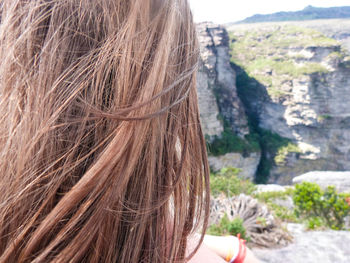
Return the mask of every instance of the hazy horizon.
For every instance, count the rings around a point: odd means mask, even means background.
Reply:
[[[268,14],[283,11],[299,11],[310,5],[317,7],[350,6],[350,0],[296,0],[289,2],[278,0],[264,0],[266,1],[249,0],[241,1],[237,4],[238,1],[230,0],[189,0],[194,16],[195,22],[209,21],[220,24],[239,21],[256,14]]]

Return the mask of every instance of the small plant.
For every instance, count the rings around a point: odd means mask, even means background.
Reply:
[[[285,191],[269,191],[265,192],[255,193],[254,196],[256,198],[260,201],[266,203],[272,201],[276,199],[280,199],[285,200],[293,195],[293,191],[294,191],[292,187],[287,187]]]
[[[300,152],[300,150],[290,139],[282,137],[278,134],[261,128],[256,126],[257,133],[261,136],[259,138],[262,151],[262,155],[260,163],[258,169],[256,180],[257,183],[266,183],[269,175],[270,174],[270,170],[275,164],[279,162],[284,163],[286,159],[287,154],[291,152]]]
[[[323,229],[326,224],[322,218],[320,217],[311,217],[309,218],[308,218],[306,222],[307,222],[307,229],[311,230],[322,229]]]
[[[221,169],[219,173],[213,174],[210,175],[210,182],[211,192],[213,196],[218,196],[219,194],[223,194],[229,197],[243,193],[250,195],[255,191],[256,187],[250,180],[240,177],[239,174],[242,170],[237,168],[231,167]]]
[[[207,234],[222,236],[225,235],[230,235],[237,236],[239,233],[241,237],[242,238],[248,241],[250,237],[246,235],[246,230],[244,226],[243,225],[243,219],[239,218],[236,218],[231,221],[228,218],[227,214],[225,214],[221,220],[219,224],[210,226],[207,231]]]
[[[285,222],[298,223],[300,222],[300,220],[295,214],[293,210],[289,209],[286,207],[272,203],[268,203],[267,205],[269,209],[273,211],[274,215],[281,220]]]
[[[299,147],[295,144],[290,142],[285,146],[283,146],[278,149],[275,157],[274,158],[275,163],[278,165],[283,165],[286,163],[286,159],[288,154],[293,152],[294,153],[301,153],[301,151]]]
[[[256,220],[256,223],[263,226],[264,227],[268,226],[267,225],[267,221],[266,218],[262,217],[258,217]]]
[[[276,204],[274,200],[279,199],[285,200],[293,195],[293,188],[287,188],[286,191],[279,191],[263,192],[255,194],[254,197],[258,199],[261,202],[265,203],[269,209],[273,212],[274,215],[282,221],[289,222],[293,222],[295,223],[300,221],[295,214],[294,211],[283,206]]]
[[[327,114],[322,114],[324,115],[319,115],[317,118],[318,122],[325,122],[323,121],[328,120],[332,119],[332,116]]]
[[[208,144],[208,150],[209,154],[216,156],[223,155],[227,153],[234,152],[242,153],[243,155],[247,155],[252,152],[256,152],[260,150],[260,145],[259,147],[258,139],[251,134],[249,134],[242,138],[235,134],[232,130],[229,123],[223,119],[224,123],[224,130],[220,137],[214,136],[212,140],[207,140]]]
[[[334,186],[329,186],[323,191],[317,184],[308,182],[304,182],[301,184],[297,184],[294,191],[293,200],[296,206],[296,215],[306,218],[319,218],[323,220],[327,226],[335,230],[339,230],[344,228],[344,221],[346,217],[350,214],[350,207],[346,199],[343,195],[337,193]],[[315,219],[313,219],[311,226],[315,225]]]

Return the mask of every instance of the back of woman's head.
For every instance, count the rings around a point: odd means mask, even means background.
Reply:
[[[1,4],[0,46],[0,262],[165,262],[182,261],[185,256],[186,239],[200,221],[199,216],[208,214],[208,196],[204,194],[208,184],[208,172],[205,147],[199,123],[195,86],[195,75],[198,53],[195,31],[188,5],[185,0],[3,0]]]

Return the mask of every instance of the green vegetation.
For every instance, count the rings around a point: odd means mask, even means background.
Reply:
[[[329,54],[328,57],[333,58],[335,57],[341,59],[345,59],[346,55],[344,51],[344,50],[340,51],[335,51]]]
[[[328,72],[327,68],[320,63],[311,62],[307,57],[304,51],[310,47],[310,53],[314,48],[323,47],[329,47],[335,50],[339,50],[339,44],[337,41],[327,37],[315,30],[291,25],[274,25],[253,29],[236,31],[229,33],[231,41],[230,47],[231,51],[231,63],[237,74],[236,83],[238,95],[245,106],[251,126],[250,133],[260,147],[262,155],[257,173],[256,182],[261,183],[266,183],[271,170],[273,166],[278,165],[282,166],[286,164],[287,156],[291,153],[299,154],[301,152],[297,145],[288,139],[266,130],[260,128],[257,113],[258,109],[251,102],[258,98],[262,101],[270,100],[277,103],[291,95],[291,83],[293,80],[301,78],[306,75],[318,74],[316,80],[321,80]],[[330,120],[329,115],[319,116],[319,122]],[[330,53],[330,56],[342,56],[341,50]],[[216,149],[225,149],[224,145],[221,141]]]
[[[289,25],[283,26],[274,26],[267,28],[252,29],[249,31],[240,31],[229,34],[231,39],[231,62],[245,70],[250,78],[254,78],[266,87],[269,95],[274,98],[278,98],[286,95],[286,92],[280,89],[284,81],[300,77],[304,75],[319,74],[323,74],[328,72],[327,68],[320,63],[311,62],[306,59],[302,53],[289,54],[286,50],[292,47],[298,49],[304,49],[308,47],[327,47],[332,46],[336,47],[340,45],[336,40],[326,37],[319,32],[312,29],[305,28]],[[297,59],[302,61],[297,62]]]
[[[282,221],[287,222],[298,222],[300,221],[297,217],[293,210],[287,208],[283,206],[279,205],[275,203],[275,200],[279,199],[286,200],[287,198],[291,198],[293,194],[293,188],[289,188],[285,191],[281,191],[265,192],[254,194],[254,197],[258,199],[261,202],[265,203],[270,210],[274,213],[274,215]]]
[[[255,198],[262,202],[267,203],[276,199],[280,199],[285,200],[289,197],[292,197],[294,191],[292,187],[290,187],[285,190],[287,191],[275,191],[263,192],[255,194],[254,195]]]
[[[338,194],[333,186],[326,188],[326,190],[322,190],[317,184],[305,182],[304,183],[295,185],[295,189],[291,188],[287,188],[286,191],[265,192],[254,194],[254,197],[266,204],[276,217],[285,222],[304,223],[308,229],[312,230],[317,229],[322,229],[331,228],[335,230],[340,230],[344,229],[344,220],[346,216],[350,215],[350,193],[344,193]],[[276,204],[276,199],[285,200],[292,197],[295,207],[294,211],[283,206]]]
[[[244,226],[243,225],[243,220],[240,218],[236,218],[231,221],[228,218],[227,214],[225,214],[221,220],[219,224],[210,226],[207,231],[207,234],[216,235],[218,236],[229,235],[237,236],[239,233],[241,237],[242,238],[246,240],[249,241],[249,236],[246,235],[246,230]]]
[[[344,229],[344,220],[350,213],[350,193],[337,193],[334,187],[329,187],[323,190],[316,184],[305,182],[301,184],[297,184],[295,188],[290,187],[283,191],[263,192],[255,193],[256,185],[249,180],[239,176],[241,170],[236,168],[231,167],[229,168],[224,168],[219,172],[210,176],[211,193],[215,197],[221,194],[230,197],[241,194],[251,195],[260,202],[265,203],[274,216],[281,221],[285,222],[304,223],[308,229],[322,229],[331,228],[335,230],[340,230]],[[235,234],[240,233],[244,235],[245,231],[242,231],[243,223],[240,219],[230,221],[226,215],[218,225],[211,226],[208,233],[216,235]],[[295,207],[294,210],[279,204],[278,200],[286,200],[292,199]],[[260,218],[257,223],[262,225],[266,224],[266,219]]]
[[[286,162],[286,158],[289,153],[301,153],[301,152],[300,148],[296,145],[290,142],[285,146],[283,146],[278,148],[277,153],[274,158],[275,163],[278,165],[284,165]]]
[[[212,141],[207,143],[208,149],[209,154],[216,156],[223,155],[227,153],[233,152],[237,152],[242,154],[245,156],[252,152],[256,152],[260,150],[260,148],[257,137],[250,134],[245,136],[244,139],[236,135],[232,130],[228,123],[224,120],[224,130],[220,137],[216,136],[214,138]]]
[[[338,194],[333,186],[330,186],[323,190],[315,183],[304,182],[301,184],[296,184],[293,196],[293,200],[296,206],[296,214],[297,216],[308,220],[308,226],[312,229],[323,225],[336,230],[340,230],[344,228],[344,218],[350,214],[350,206],[344,195]]]
[[[318,217],[311,217],[306,220],[306,225],[307,229],[312,230],[321,230],[326,228],[326,223],[322,218]]]
[[[299,77],[303,75],[309,75],[315,73],[328,73],[327,69],[322,65],[318,63],[309,62],[305,62],[302,66],[297,65],[293,60],[276,60],[269,58],[258,58],[247,65],[246,70],[249,72],[257,74],[257,78],[264,81],[271,81],[268,79],[263,80],[258,72],[265,69],[269,69],[275,72],[279,75],[286,74],[290,76],[295,78]],[[271,83],[272,85],[272,80]]]
[[[283,26],[274,26],[262,28],[243,30],[229,34],[231,41],[232,59],[233,57],[234,62],[246,62],[251,61],[257,58],[266,56],[271,57],[277,57],[283,60],[285,53],[285,48],[295,47],[296,48],[318,47],[339,46],[339,44],[336,40],[327,37],[315,30],[291,25],[285,25]]]
[[[280,149],[284,149],[286,148],[294,152],[299,152],[296,145],[291,143],[291,140],[287,138],[282,137],[279,135],[270,131],[262,129],[260,129],[259,132],[262,144],[272,153],[273,153],[274,157],[279,151],[283,151]]]
[[[293,143],[290,139],[282,137],[279,135],[270,131],[262,129],[258,127],[256,129],[259,135],[260,143],[262,150],[262,157],[258,169],[256,180],[257,183],[266,183],[268,179],[270,172],[271,168],[275,165],[284,165],[288,154],[293,153],[300,153],[301,151],[296,144]]]
[[[319,115],[317,118],[318,122],[323,122],[327,120],[331,120],[332,118],[332,116],[327,114],[322,114],[324,115]]]
[[[301,151],[296,144],[293,143],[290,139],[282,137],[277,134],[259,127],[257,118],[253,110],[250,106],[249,100],[253,100],[257,97],[264,97],[266,95],[258,82],[253,78],[249,77],[245,71],[240,68],[236,69],[237,75],[236,81],[238,95],[247,109],[248,121],[249,125],[250,135],[254,139],[255,145],[259,145],[262,153],[260,164],[259,163],[256,179],[256,183],[266,183],[268,179],[271,169],[275,164],[280,165],[284,164],[287,156],[291,153],[300,153]],[[276,92],[280,92],[278,89]]]
[[[327,68],[320,63],[310,62],[307,57],[308,53],[319,47],[330,47],[334,50],[339,50],[339,43],[315,30],[291,25],[274,25],[268,27],[230,32],[231,62],[237,74],[236,83],[238,94],[246,108],[250,126],[250,134],[242,138],[235,134],[224,119],[224,131],[221,135],[208,140],[208,152],[215,156],[223,155],[230,152],[236,152],[246,156],[253,152],[261,152],[261,161],[258,167],[256,183],[267,183],[271,169],[275,166],[282,166],[286,164],[288,156],[293,153],[297,156],[302,152],[294,142],[270,131],[265,130],[259,127],[256,105],[250,103],[260,97],[262,101],[282,102],[292,92],[288,87],[293,80],[307,75],[318,74],[317,78],[312,78],[319,80],[325,77],[328,72]],[[344,55],[341,50],[332,52],[329,56],[342,58]],[[319,116],[318,121],[322,122],[332,117],[325,114]]]
[[[228,197],[241,194],[242,193],[250,195],[254,192],[256,188],[254,184],[250,180],[242,178],[239,174],[241,171],[241,169],[230,167],[228,168],[224,168],[219,172],[215,174],[210,174],[210,182],[211,192],[213,196],[218,196],[219,194],[223,194]]]

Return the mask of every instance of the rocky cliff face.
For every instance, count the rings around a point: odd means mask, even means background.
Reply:
[[[350,53],[350,19],[323,19],[321,20],[302,21],[296,22],[286,22],[285,24],[305,27],[317,30],[317,31],[321,32],[326,36],[339,41],[345,49],[347,49]]]
[[[350,109],[348,105],[350,98],[350,68],[348,55],[341,47],[340,43],[324,36],[316,31],[292,26],[268,26],[264,25],[254,29],[236,28],[231,27],[232,37],[233,58],[237,66],[242,90],[248,109],[258,122],[259,127],[277,134],[282,137],[290,140],[291,144],[281,148],[277,152],[280,157],[268,156],[276,164],[274,168],[270,170],[270,181],[281,183],[289,183],[293,177],[311,170],[350,170]]]
[[[197,25],[197,30],[200,43],[201,53],[200,67],[197,78],[197,85],[200,113],[203,131],[210,142],[215,138],[221,138],[225,129],[230,129],[233,133],[242,138],[249,133],[247,118],[245,112],[243,105],[237,94],[236,85],[236,76],[234,71],[230,65],[229,44],[229,40],[227,32],[224,27],[208,23],[202,23]],[[231,166],[241,168],[243,176],[253,178],[260,160],[260,154],[255,152],[243,155],[240,153],[230,153],[220,156],[210,156],[209,161],[210,165],[214,170],[218,170],[224,167]]]
[[[199,105],[200,111],[200,115],[203,131],[206,136],[220,136],[223,131],[223,122],[219,119],[220,114],[214,91],[214,88],[217,77],[216,64],[217,58],[215,52],[213,40],[211,34],[207,33],[207,28],[205,24],[200,24],[197,28],[198,34],[201,50],[201,54],[200,67],[197,76],[197,88]],[[232,79],[235,80],[235,75],[232,73]]]
[[[249,133],[246,116],[243,105],[237,95],[236,86],[236,78],[234,70],[230,67],[230,58],[228,41],[229,41],[226,29],[223,27],[209,23],[202,23],[197,25],[197,29],[201,51],[201,64],[198,76],[198,93],[200,105],[201,118],[204,128],[205,135],[216,135],[220,136],[223,130],[223,118],[227,120],[233,131],[238,135],[243,136]]]
[[[210,165],[216,170],[224,166],[234,166],[243,169],[244,176],[252,178],[260,162],[258,173],[270,174],[270,182],[285,184],[289,184],[294,177],[312,170],[339,171],[350,170],[350,108],[347,104],[350,100],[350,58],[344,44],[332,39],[313,29],[316,25],[308,24],[308,28],[289,23],[275,24],[236,25],[229,28],[230,39],[225,28],[212,24],[205,23],[197,25],[201,47],[201,65],[198,77],[198,89],[202,124],[206,135],[211,140],[224,134],[228,126],[237,135],[244,139],[249,132],[246,111],[252,123],[256,125],[256,131],[260,137],[259,142],[262,152],[262,160],[259,152],[226,152],[220,156],[210,156]],[[327,30],[329,36],[333,32],[340,37],[340,30]],[[230,65],[230,58],[234,66]]]

